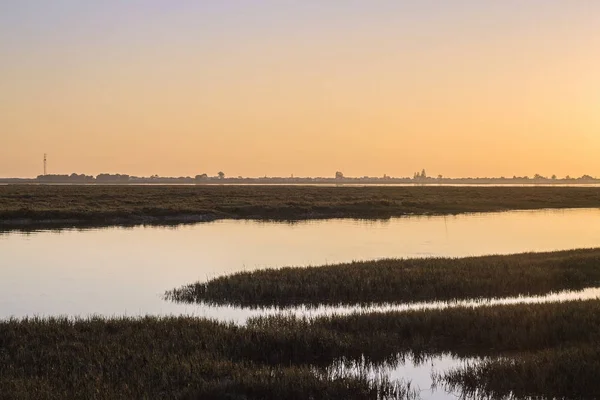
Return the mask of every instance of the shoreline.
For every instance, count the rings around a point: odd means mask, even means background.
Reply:
[[[241,217],[237,216],[227,216],[211,214],[181,214],[169,216],[135,215],[128,217],[112,217],[99,219],[91,218],[53,218],[45,219],[24,218],[4,219],[0,220],[0,232],[50,230],[76,229],[115,228],[155,227],[167,227],[191,225],[223,221],[241,221],[271,223],[288,223],[292,224],[315,221],[338,220],[377,221],[386,221],[394,219],[426,217],[461,216],[510,213],[515,212],[548,212],[578,210],[596,210],[600,207],[550,207],[546,208],[512,209],[506,209],[483,211],[470,211],[447,213],[433,213],[386,215],[378,216],[368,215],[364,216],[352,215],[320,214],[301,215],[294,217],[272,217],[250,216]]]
[[[342,218],[372,220],[386,220],[391,218],[411,216],[435,216],[518,211],[600,208],[600,187],[534,187],[378,186],[361,187],[351,186],[229,186],[225,185],[189,186],[75,185],[0,185],[0,230],[155,225],[174,225],[216,221],[221,219],[291,222]]]

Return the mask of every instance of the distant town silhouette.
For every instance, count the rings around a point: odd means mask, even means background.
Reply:
[[[359,177],[348,177],[338,170],[332,177],[241,177],[227,177],[224,172],[220,171],[212,177],[205,173],[194,176],[176,177],[166,177],[155,175],[145,177],[133,176],[126,174],[111,174],[103,173],[95,176],[75,173],[69,174],[50,174],[40,175],[35,178],[0,178],[0,183],[84,184],[591,184],[600,183],[600,179],[589,175],[585,175],[578,177],[565,176],[560,178],[554,175],[548,177],[537,174],[531,176],[447,178],[442,175],[428,176],[424,169],[419,172],[415,172],[412,177],[392,177],[385,174],[380,177],[365,176]]]

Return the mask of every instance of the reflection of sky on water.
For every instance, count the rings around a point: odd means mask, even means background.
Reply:
[[[164,291],[186,284],[242,270],[295,265],[317,265],[347,261],[393,257],[460,256],[555,250],[598,246],[600,242],[600,209],[575,209],[569,210],[518,211],[514,212],[452,216],[398,218],[385,221],[361,221],[345,219],[303,222],[292,224],[229,220],[170,228],[148,227],[50,231],[27,234],[13,232],[0,235],[0,318],[30,315],[137,315],[190,314],[237,320],[245,318],[253,312],[226,307],[212,307],[173,304],[162,300]]]
[[[441,309],[451,307],[477,307],[491,305],[527,304],[571,301],[576,300],[588,300],[600,298],[600,288],[588,288],[580,291],[563,291],[540,296],[522,296],[506,298],[470,300],[445,302],[426,302],[407,304],[392,304],[377,306],[368,306],[364,307],[356,306],[329,306],[309,307],[303,306],[284,309],[270,308],[249,309],[230,306],[212,306],[204,304],[197,306],[197,310],[193,310],[193,305],[188,305],[186,311],[196,316],[233,321],[242,325],[248,318],[276,314],[286,314],[304,317],[315,317],[327,315],[344,315],[358,312],[360,313],[417,310],[430,309]]]
[[[472,358],[459,359],[450,355],[440,355],[438,356],[430,356],[423,359],[416,359],[411,356],[400,357],[398,362],[390,365],[376,366],[362,362],[352,362],[340,360],[328,368],[333,376],[367,376],[376,379],[384,377],[391,381],[409,383],[412,390],[418,394],[418,399],[427,400],[446,400],[459,398],[461,394],[448,391],[443,383],[434,384],[434,376],[442,375],[447,372],[464,366],[468,363],[474,363],[484,359]]]

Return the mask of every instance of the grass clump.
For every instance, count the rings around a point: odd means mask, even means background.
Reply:
[[[567,369],[581,361],[584,368],[598,373],[594,353],[588,359],[585,352],[567,353],[553,363],[554,350],[596,348],[600,334],[600,300],[550,304],[498,306],[347,315],[304,319],[281,315],[251,319],[245,326],[189,317],[69,320],[57,318],[0,321],[0,387],[15,395],[11,398],[103,398],[302,399],[307,398],[322,399],[345,398],[353,399],[408,398],[414,395],[408,384],[373,379],[363,375],[332,374],[329,367],[339,360],[356,361],[378,365],[397,362],[404,354],[422,356],[448,353],[460,356],[502,356],[517,360],[512,364],[488,363],[467,372],[505,378],[506,382],[487,386],[497,391],[518,389],[531,376],[537,377],[540,389],[552,374],[558,373],[563,362]],[[595,393],[591,375],[580,373],[581,394]],[[453,383],[476,382],[470,375],[455,374]],[[548,369],[536,376],[536,364]]]
[[[569,251],[461,258],[393,259],[359,262],[318,267],[271,269],[237,273],[217,278],[204,283],[197,283],[167,292],[166,297],[173,301],[190,303],[203,302],[214,304],[230,304],[247,307],[275,306],[284,307],[303,305],[316,305],[403,303],[427,301],[445,301],[461,299],[508,297],[522,295],[540,295],[555,291],[576,290],[597,285],[600,281],[600,249]]]
[[[508,358],[492,359],[450,371],[436,378],[437,383],[444,385],[447,389],[460,392],[466,398],[471,398],[476,394],[494,399],[507,398],[526,399],[530,398],[567,399],[597,399],[600,395],[600,348],[597,344],[572,348],[560,348],[550,349],[534,353],[525,353]]]
[[[259,362],[282,362],[326,364],[336,359],[347,358],[359,361],[362,357],[373,363],[390,362],[398,353],[412,353],[417,355],[452,354],[460,356],[502,355],[569,345],[595,344],[600,336],[600,300],[557,303],[486,306],[474,308],[453,308],[442,310],[423,310],[403,312],[370,313],[320,317],[311,319],[282,316],[261,317],[249,320],[247,328],[260,338],[256,354],[246,353],[244,357],[253,358]],[[247,350],[246,344],[239,340],[238,345]]]
[[[171,399],[335,399],[339,398],[360,399],[406,399],[414,397],[407,385],[360,376],[333,376],[308,365],[272,365],[244,360],[241,353],[236,357],[226,357],[236,350],[230,346],[243,336],[251,343],[252,333],[230,325],[191,318],[94,319],[87,320],[43,319],[12,320],[0,322],[0,384],[3,394],[10,393],[10,398],[19,399],[91,398],[102,399],[158,398]]]
[[[573,187],[325,187],[301,186],[93,186],[0,185],[0,226],[5,229],[150,224],[169,224],[197,222],[224,218],[291,221],[324,218],[355,218],[374,219],[413,215],[437,215],[524,209],[600,207],[600,192],[597,188]]]

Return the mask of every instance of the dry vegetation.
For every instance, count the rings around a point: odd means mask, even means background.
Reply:
[[[549,399],[570,399],[574,400],[597,399],[600,395],[600,348],[597,342],[592,344],[579,347],[550,349],[534,353],[526,353],[508,358],[489,360],[462,368],[454,370],[437,377],[437,381],[450,390],[459,392],[469,399],[476,393],[481,397],[486,396],[491,399],[513,398],[524,399],[540,398]]]
[[[87,320],[47,319],[12,320],[0,322],[0,398],[21,399],[235,399],[243,400],[254,399],[407,399],[413,396],[406,385],[363,377],[333,376],[307,365],[255,363],[245,353],[258,351],[261,338],[252,331],[210,321],[192,318],[96,319]]]
[[[597,343],[600,332],[600,300],[559,303],[487,306],[474,308],[454,308],[442,310],[420,310],[416,311],[354,314],[343,316],[329,316],[307,319],[286,316],[264,317],[250,320],[246,328],[262,336],[260,348],[256,354],[257,359],[247,353],[247,357],[256,361],[283,363],[308,363],[324,365],[343,357],[357,360],[363,357],[374,363],[388,361],[399,353],[412,353],[418,355],[450,353],[461,356],[499,355],[567,346],[574,346]]]
[[[393,259],[359,262],[318,267],[271,269],[237,273],[190,285],[167,292],[166,298],[180,302],[205,302],[213,304],[230,304],[247,307],[270,306],[284,307],[303,305],[317,306],[323,304],[333,305],[342,304],[405,303],[425,301],[506,297],[521,295],[541,295],[552,291],[577,290],[598,285],[600,281],[600,249],[590,249],[544,253],[530,253],[505,256],[492,256],[461,258]]]
[[[0,321],[0,386],[18,398],[215,398],[221,399],[330,398],[368,399],[373,398],[407,398],[412,394],[406,385],[387,381],[374,381],[363,377],[333,376],[320,372],[340,359],[363,361],[379,364],[398,360],[399,353],[431,354],[450,353],[461,356],[495,355],[509,358],[513,362],[491,361],[471,370],[454,372],[445,378],[466,391],[473,387],[492,389],[498,392],[519,388],[520,392],[550,396],[577,387],[581,398],[593,398],[599,372],[596,353],[586,350],[597,346],[600,335],[600,300],[557,304],[520,305],[440,310],[362,314],[304,319],[282,316],[252,319],[245,327],[188,317],[164,318],[67,320],[63,319],[37,319]],[[563,369],[565,374],[559,379],[549,379]]]
[[[238,218],[268,220],[298,220],[318,218],[386,218],[409,215],[428,215],[499,211],[523,209],[600,207],[600,189],[580,187],[330,187],[296,186],[84,186],[7,185],[0,187],[0,226],[5,228],[124,225],[145,224],[167,224],[205,221],[223,218]]]

